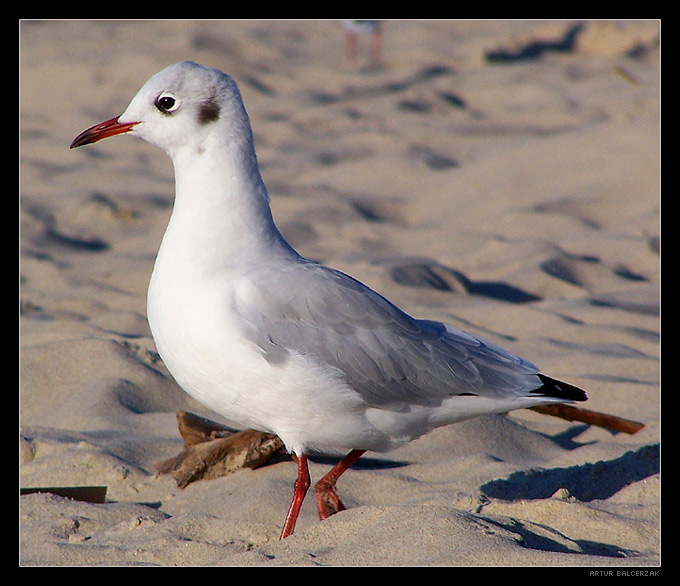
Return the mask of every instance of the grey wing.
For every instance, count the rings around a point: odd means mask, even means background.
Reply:
[[[541,386],[535,366],[486,341],[437,322],[414,319],[368,287],[341,272],[311,263],[304,263],[280,273],[262,272],[256,286],[260,294],[241,312],[249,324],[247,336],[258,345],[266,359],[273,363],[286,360],[288,353],[295,352],[332,366],[343,372],[347,382],[369,405],[385,407],[411,404],[437,406],[445,397],[453,395],[508,396],[525,394]]]

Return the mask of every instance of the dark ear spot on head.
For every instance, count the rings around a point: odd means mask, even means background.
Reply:
[[[202,103],[199,108],[198,115],[198,122],[203,125],[213,122],[219,118],[220,108],[218,101],[211,97]]]

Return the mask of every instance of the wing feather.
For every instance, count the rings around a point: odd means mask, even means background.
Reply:
[[[273,362],[283,360],[282,352],[294,352],[332,366],[343,372],[347,382],[369,405],[383,407],[410,404],[437,406],[448,396],[467,394],[494,397],[526,394],[542,385],[536,366],[486,341],[438,322],[412,318],[370,288],[341,272],[305,261],[283,272],[262,270],[250,277],[256,294],[240,302],[239,309],[249,325],[247,335],[259,346],[265,357]]]

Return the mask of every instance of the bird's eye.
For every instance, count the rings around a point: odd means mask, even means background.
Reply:
[[[155,105],[159,111],[165,114],[171,113],[179,107],[179,101],[171,95],[163,94],[158,97],[155,102]]]

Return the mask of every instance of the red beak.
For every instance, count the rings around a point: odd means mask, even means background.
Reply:
[[[84,145],[96,142],[105,138],[130,131],[134,125],[138,124],[137,122],[127,123],[118,123],[118,116],[112,119],[95,125],[80,133],[73,141],[70,146],[71,149]]]

